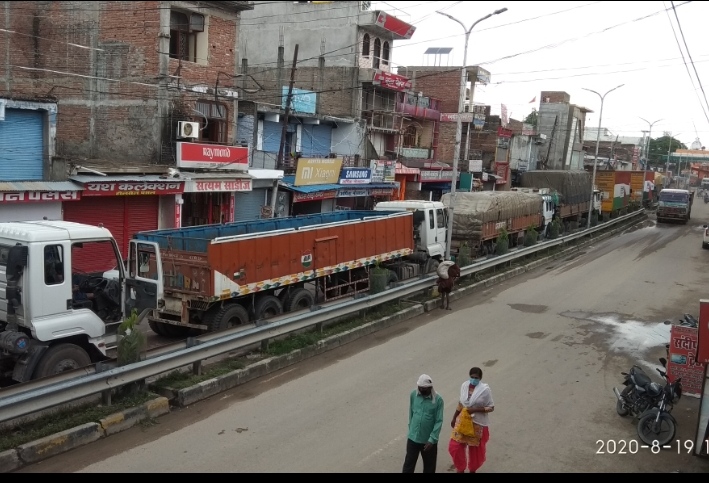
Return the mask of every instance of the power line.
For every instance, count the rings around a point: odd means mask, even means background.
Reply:
[[[694,71],[701,90],[703,95],[705,104],[709,107],[709,101],[707,101],[706,93],[705,92],[699,76],[694,62],[689,51],[687,44],[675,6],[673,1],[671,1],[672,9],[675,16],[682,39],[686,50]],[[706,110],[704,110],[704,106],[702,104],[702,110],[703,110],[708,122],[709,122],[709,117]],[[686,61],[685,64],[686,67]]]

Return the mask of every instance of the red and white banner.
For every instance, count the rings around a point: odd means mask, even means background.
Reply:
[[[384,88],[401,92],[408,91],[412,89],[412,82],[408,78],[386,72],[375,72],[373,79],[373,84],[378,85]]]
[[[249,148],[247,147],[204,144],[181,142],[177,142],[177,167],[184,168],[217,169],[222,170],[243,171],[247,171],[249,166]]]
[[[700,308],[698,330],[698,335],[697,362],[704,364],[709,363],[709,300],[703,299],[700,302]]]
[[[245,192],[252,191],[252,179],[232,179],[230,180],[198,180],[186,181],[185,190],[186,193],[195,192]]]
[[[324,191],[309,193],[294,193],[293,198],[293,202],[300,202],[315,201],[327,199],[332,199],[337,197],[337,191],[332,190],[330,191]]]
[[[81,191],[61,192],[48,192],[26,191],[24,192],[0,192],[0,203],[22,203],[45,202],[77,201],[81,199]]]
[[[184,185],[181,181],[171,181],[145,182],[139,181],[133,182],[115,182],[90,182],[85,184],[84,188],[83,197],[89,197],[147,195],[171,195],[183,193]]]
[[[697,362],[698,333],[698,329],[689,327],[684,327],[677,325],[673,325],[671,329],[669,355],[667,373],[672,381],[681,376],[682,380],[683,394],[695,397],[700,397],[704,375],[704,365]]]

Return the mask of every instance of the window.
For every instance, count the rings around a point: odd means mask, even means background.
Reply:
[[[370,35],[365,33],[363,37],[362,51],[362,55],[365,57],[369,57],[370,53]]]
[[[429,225],[430,229],[434,229],[435,225],[434,224],[434,212],[433,210],[429,210]]]
[[[443,210],[442,209],[438,209],[436,210],[437,224],[437,228],[446,228],[445,223],[445,215]]]
[[[381,47],[381,43],[379,38],[375,38],[374,44],[373,61],[373,68],[374,68],[378,69],[380,65]]]
[[[6,246],[0,246],[0,266],[6,266],[9,254],[10,248],[12,247]]]
[[[50,245],[44,247],[44,267],[45,285],[53,285],[62,284],[64,280],[63,251],[61,245]]]
[[[382,57],[383,63],[384,65],[388,65],[390,60],[390,47],[389,42],[385,41],[383,44],[382,51]]]
[[[217,103],[213,101],[202,101],[197,101],[195,110],[201,114],[199,117],[195,116],[194,121],[199,122],[201,127],[200,134],[200,140],[210,142],[223,144],[227,142],[228,126],[227,120],[228,118],[228,111],[225,105]]]
[[[197,46],[198,34],[204,32],[205,22],[205,16],[195,13],[185,13],[177,11],[171,11],[170,28],[170,57],[192,62],[197,62]]]
[[[417,131],[415,126],[411,125],[406,128],[403,138],[403,143],[404,147],[417,147]]]

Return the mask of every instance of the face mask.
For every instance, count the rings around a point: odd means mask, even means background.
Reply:
[[[419,393],[424,397],[430,396],[431,394],[431,389],[429,388],[425,388],[427,389],[419,389]]]
[[[479,378],[470,378],[470,384],[474,386],[477,386],[479,384],[480,380]]]

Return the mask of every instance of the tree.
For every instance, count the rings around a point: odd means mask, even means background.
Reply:
[[[672,153],[679,149],[687,149],[686,145],[685,145],[678,140],[670,136],[663,136],[658,138],[652,139],[650,141],[648,154],[650,165],[664,166],[667,160],[668,149]]]
[[[525,118],[523,122],[529,124],[534,125],[532,126],[537,127],[538,121],[538,113],[536,109],[533,109],[531,113]]]

